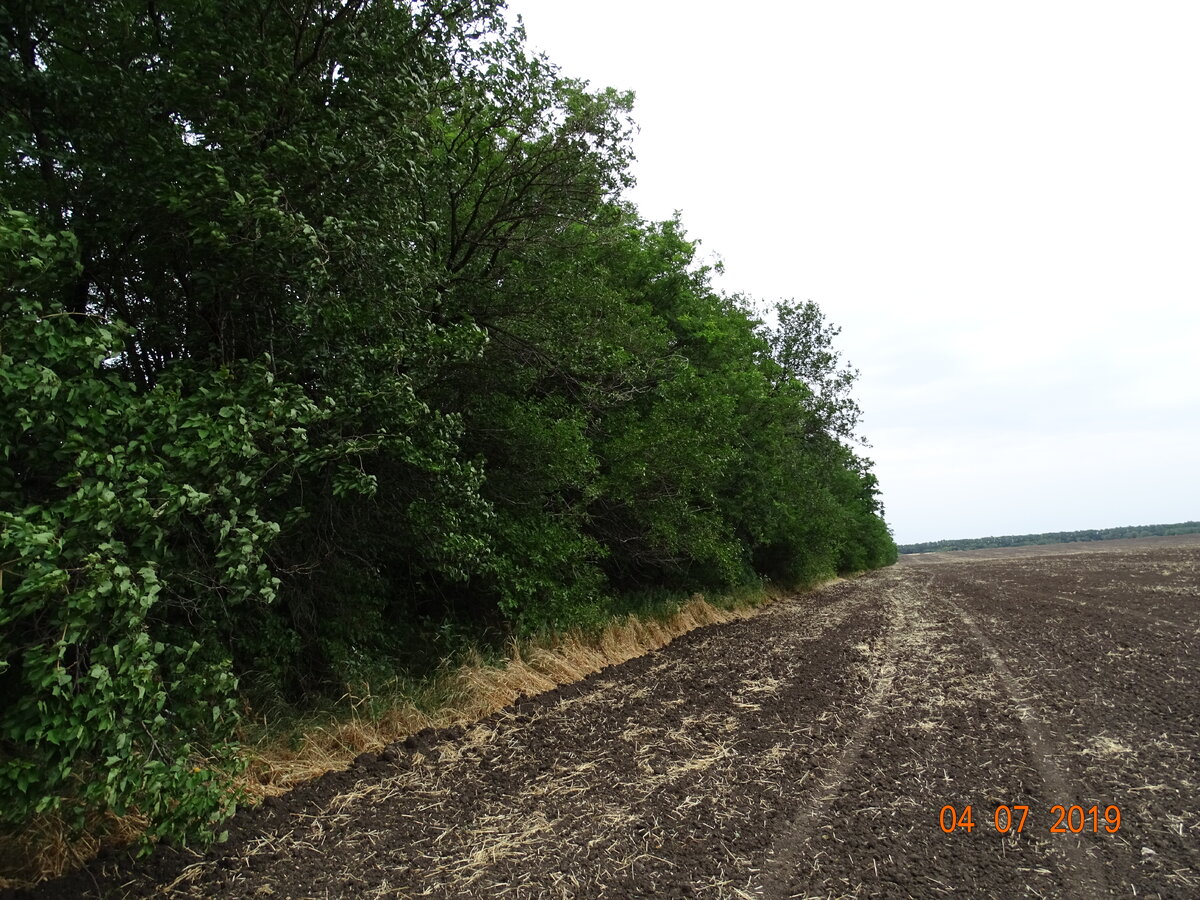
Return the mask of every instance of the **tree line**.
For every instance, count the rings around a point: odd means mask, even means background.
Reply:
[[[716,291],[679,219],[645,222],[629,202],[633,95],[575,81],[534,53],[493,0],[192,0],[6,1],[0,9],[0,683],[0,816],[9,828],[49,815],[78,826],[97,813],[143,812],[155,837],[204,838],[228,812],[239,713],[265,696],[301,704],[390,670],[435,662],[447,631],[522,633],[594,625],[653,591],[725,590],[768,580],[788,586],[895,560],[870,462],[857,451],[853,374],[832,346],[837,332],[814,303],[779,302],[768,327],[747,298]]]
[[[1200,533],[1200,522],[1183,522],[1185,523],[1130,526],[1062,532],[1020,535],[991,536],[979,538],[946,540],[900,545],[897,550],[902,554],[911,554],[942,551],[965,550],[1111,540],[1159,536],[1170,536]]]

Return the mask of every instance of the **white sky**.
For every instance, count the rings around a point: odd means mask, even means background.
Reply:
[[[726,263],[718,287],[767,300],[815,300],[842,331],[837,347],[862,374],[856,389],[889,520],[898,542],[1200,520],[1200,2],[909,1],[903,2],[681,2],[674,0],[509,0],[510,15],[522,14],[531,42],[571,76],[637,92],[636,201],[644,217],[660,220],[679,208],[690,236]]]

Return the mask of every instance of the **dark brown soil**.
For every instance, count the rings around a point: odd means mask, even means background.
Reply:
[[[424,734],[237,817],[229,841],[203,856],[164,849],[142,864],[112,858],[36,891],[37,897],[354,898],[389,897],[639,898],[658,897],[1200,897],[1200,694],[1196,682],[1200,639],[1200,541],[1180,538],[997,553],[931,554],[776,605],[754,618],[690,633],[665,649],[522,703],[465,730]],[[1055,805],[1099,808],[1099,832],[1051,834]],[[1001,805],[1030,808],[1022,834],[997,832],[993,812]],[[944,833],[938,815],[946,805],[972,809],[975,828]],[[1110,805],[1120,808],[1121,828],[1109,835],[1102,815]]]

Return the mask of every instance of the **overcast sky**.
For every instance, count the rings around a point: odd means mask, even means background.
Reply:
[[[670,0],[509,0],[510,14],[522,14],[531,41],[571,76],[636,92],[635,201],[645,217],[659,220],[680,209],[689,234],[726,264],[718,287],[760,299],[813,299],[842,331],[837,347],[861,373],[857,393],[890,524],[899,542],[1200,520],[1200,2],[849,2],[685,2]]]

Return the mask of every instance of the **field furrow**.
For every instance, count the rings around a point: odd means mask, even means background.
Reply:
[[[1198,633],[1200,629],[1200,541],[1143,541],[1074,553],[932,554],[776,604],[754,617],[695,631],[661,650],[514,706],[472,726],[392,748],[379,759],[326,777],[239,819],[233,840],[203,856],[164,852],[139,865],[108,863],[41,890],[41,895],[279,898],[422,897],[588,898],[993,897],[1190,897],[1200,893]]]

